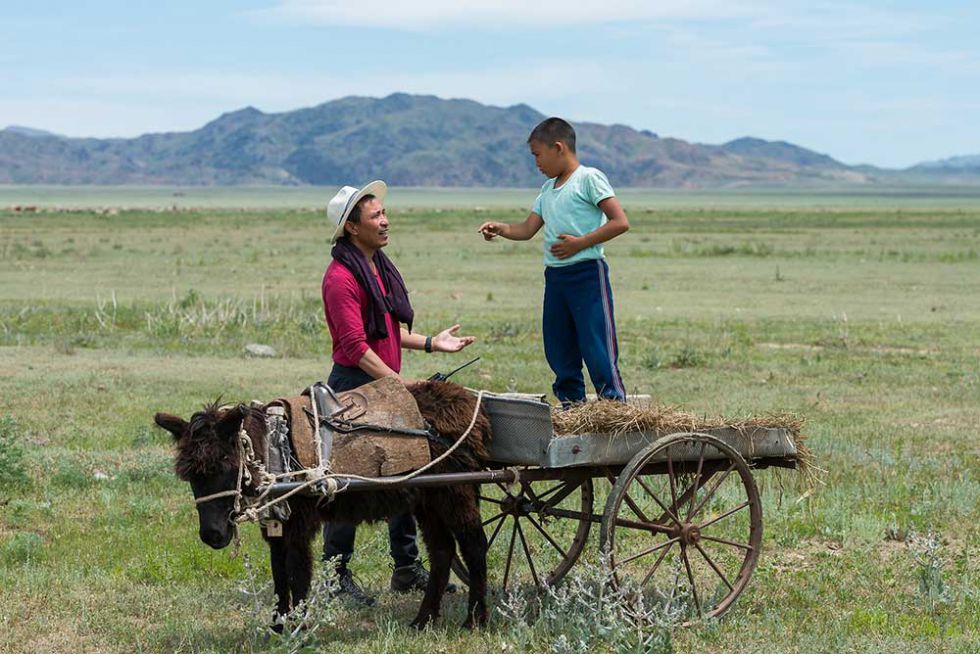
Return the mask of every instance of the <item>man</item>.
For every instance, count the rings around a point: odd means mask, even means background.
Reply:
[[[336,391],[349,390],[386,376],[394,376],[407,385],[413,382],[400,377],[402,348],[437,352],[457,352],[473,342],[474,337],[456,335],[461,325],[455,325],[431,337],[411,332],[414,315],[403,279],[392,262],[381,250],[389,243],[389,222],[383,204],[388,189],[383,181],[374,181],[360,189],[344,186],[328,204],[327,215],[334,227],[332,258],[323,278],[322,295],[326,320],[333,342],[333,365],[327,384]],[[390,583],[392,591],[401,592],[425,588],[428,574],[419,561],[416,540],[416,526],[411,514],[389,519],[389,542],[395,566]],[[355,528],[351,525],[337,523],[324,526],[324,560],[333,559],[337,566],[340,590],[359,603],[371,606],[375,602],[355,582],[347,566],[354,552]]]

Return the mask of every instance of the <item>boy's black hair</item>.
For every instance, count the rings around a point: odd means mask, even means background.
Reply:
[[[557,117],[550,117],[541,122],[533,129],[528,138],[527,143],[537,142],[545,144],[550,146],[559,141],[563,143],[572,153],[576,153],[576,136],[574,128],[566,121]]]

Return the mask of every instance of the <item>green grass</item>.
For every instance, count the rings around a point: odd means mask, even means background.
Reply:
[[[751,584],[725,619],[672,633],[675,651],[973,652],[980,648],[980,474],[977,469],[980,416],[980,210],[973,199],[909,197],[775,200],[706,194],[672,203],[668,194],[627,199],[633,230],[607,248],[613,277],[624,379],[631,391],[651,394],[661,402],[709,414],[802,413],[825,483],[803,495],[788,476],[760,470],[765,517],[764,553]],[[329,255],[325,217],[310,210],[214,210],[0,213],[0,463],[0,549],[0,651],[213,652],[273,650],[278,644],[255,639],[241,613],[244,563],[200,544],[190,490],[172,475],[169,436],[150,425],[158,409],[186,415],[220,394],[227,400],[271,399],[327,376],[330,350],[319,298],[320,280]],[[408,280],[422,333],[460,322],[478,344],[454,357],[406,353],[406,374],[420,378],[481,355],[457,380],[469,386],[543,393],[551,384],[540,343],[539,316],[542,286],[540,243],[484,243],[474,231],[484,219],[521,219],[528,192],[514,192],[454,211],[393,204],[391,254]],[[443,623],[423,635],[406,629],[419,598],[383,594],[377,610],[342,612],[324,636],[338,652],[511,652],[531,632],[530,650],[550,652],[555,631],[523,631],[499,615],[482,633],[463,633],[461,598],[450,598]],[[370,589],[385,589],[389,572],[384,529],[361,528],[354,569]],[[263,580],[268,576],[264,544],[250,525],[242,542]],[[253,342],[272,344],[279,358],[246,359],[242,347]],[[595,528],[585,562],[595,562]]]

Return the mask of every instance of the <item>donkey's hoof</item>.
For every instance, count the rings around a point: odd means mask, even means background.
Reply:
[[[462,625],[463,628],[469,630],[480,628],[486,625],[488,618],[486,612],[479,612],[469,616],[467,618]]]
[[[433,620],[431,616],[425,615],[427,616],[419,616],[414,619],[409,625],[419,631],[423,631],[428,625],[432,624]]]

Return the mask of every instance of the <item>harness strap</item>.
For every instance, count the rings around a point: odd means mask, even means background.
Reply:
[[[246,498],[243,493],[243,483],[247,476],[251,482],[251,475],[246,465],[246,456],[250,463],[255,463],[251,439],[244,427],[244,417],[239,430],[238,446],[239,456],[239,472],[235,489],[218,492],[195,500],[197,504],[229,496],[235,496],[232,522],[255,521],[261,512],[314,485],[321,484],[324,490],[325,496],[329,498],[347,487],[340,482],[352,479],[369,481],[385,486],[402,483],[420,475],[447,458],[464,443],[474,427],[482,404],[484,391],[480,390],[477,394],[473,414],[467,428],[445,452],[422,467],[408,474],[396,477],[374,478],[342,473],[329,473],[327,468],[322,466],[307,471],[309,478],[298,487],[287,493],[263,504],[278,476],[265,473],[260,463],[257,471],[260,476],[262,490],[255,498]],[[515,482],[519,482],[519,472],[515,468]],[[294,472],[281,475],[283,477],[294,476]],[[243,510],[241,506],[243,501],[249,505]]]

